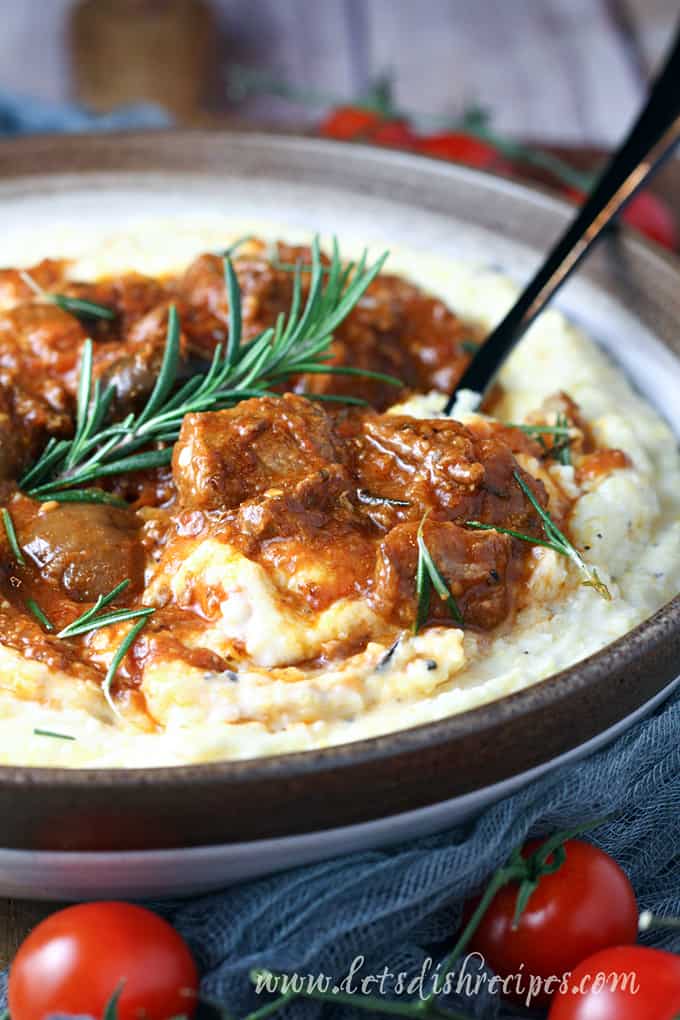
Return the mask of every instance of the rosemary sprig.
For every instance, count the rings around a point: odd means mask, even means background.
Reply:
[[[570,437],[568,423],[566,416],[561,413],[557,415],[556,427],[566,428],[566,437],[559,441],[555,440],[549,454],[560,463],[565,466],[569,466],[572,462],[571,457]]]
[[[59,307],[64,311],[73,315],[79,319],[91,320],[98,319],[113,321],[116,317],[116,311],[108,306],[87,300],[57,293],[53,294],[45,294],[46,299]]]
[[[463,618],[459,608],[444,579],[436,565],[430,553],[425,541],[423,532],[425,523],[430,512],[429,509],[424,515],[420,523],[417,534],[418,556],[416,579],[416,594],[417,604],[416,617],[414,623],[414,633],[417,634],[427,621],[433,587],[442,600],[446,602],[451,617],[458,625],[463,625]]]
[[[64,734],[44,729],[34,728],[33,732],[35,735],[70,741],[76,741],[77,738],[71,735]]]
[[[238,281],[229,257],[225,257],[225,280],[229,303],[229,337],[226,347],[218,346],[207,371],[193,376],[177,388],[180,326],[175,307],[169,309],[166,347],[157,381],[141,414],[129,414],[123,421],[105,424],[114,392],[111,385],[103,389],[99,381],[92,381],[92,343],[84,344],[78,393],[76,431],[72,440],[51,440],[34,466],[22,478],[20,484],[27,494],[37,499],[66,498],[64,492],[85,489],[103,477],[127,471],[144,470],[168,464],[185,414],[231,407],[243,399],[270,394],[272,386],[293,375],[312,373],[356,375],[372,378],[400,387],[402,382],[388,375],[328,364],[327,350],[335,331],[382,268],[388,253],[367,267],[365,253],[349,279],[335,241],[325,284],[318,238],[312,244],[311,273],[307,297],[303,306],[301,270],[297,267],[289,313],[278,317],[276,324],[245,344],[242,340],[241,297]]]
[[[24,567],[26,562],[17,539],[16,533],[10,511],[6,508],[2,508],[1,514],[9,545],[13,556],[18,565]]]
[[[146,624],[148,616],[156,610],[152,609],[149,613],[145,613],[144,616],[135,623],[121,643],[116,652],[107,671],[102,687],[103,692],[108,704],[112,711],[118,718],[122,718],[120,713],[113,699],[111,692],[112,683],[121,664],[127,653],[134,643],[138,635]]]
[[[57,293],[46,292],[26,271],[21,271],[19,275],[35,294],[45,301],[55,304],[64,311],[75,316],[76,318],[85,320],[100,319],[111,321],[116,318],[116,311],[110,307],[91,301]]]
[[[539,504],[531,490],[516,469],[513,474],[518,484],[533,507],[540,516],[546,537],[545,541],[514,530],[477,521],[466,521],[465,525],[476,530],[493,530],[532,544],[544,546],[552,549],[559,554],[571,559],[585,578],[583,585],[592,588],[608,602],[612,599],[609,589],[599,576],[596,569],[588,565],[578,551],[558,527],[544,508]]]
[[[242,246],[253,239],[253,235],[245,235],[240,237],[225,248],[215,253],[222,258],[227,257],[231,258],[237,251]]]
[[[70,638],[117,623],[132,619],[145,618],[153,614],[156,610],[151,607],[144,607],[140,609],[125,609],[113,610],[103,615],[101,611],[113,601],[129,586],[130,582],[127,578],[119,584],[109,593],[105,596],[99,596],[95,604],[74,621],[61,630],[56,636],[60,638]]]
[[[46,631],[50,632],[54,632],[54,626],[44,612],[33,598],[28,598],[26,601],[26,605],[29,610],[37,619]]]
[[[510,428],[517,429],[529,435],[548,435],[569,436],[571,428],[567,425],[537,425],[509,422],[511,423],[505,423],[505,427]]]
[[[546,450],[546,445],[541,437],[548,435],[555,437],[552,447],[548,451],[550,456],[564,465],[571,465],[571,427],[565,415],[559,413],[555,425],[532,425],[517,423],[507,423],[506,427],[517,429],[529,435],[536,436],[542,447]]]

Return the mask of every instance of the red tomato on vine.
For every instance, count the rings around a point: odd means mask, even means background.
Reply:
[[[604,950],[583,961],[572,971],[567,988],[556,995],[549,1012],[549,1020],[675,1020],[680,1014],[680,957],[670,953],[639,946],[623,946]]]
[[[539,877],[515,928],[513,924],[517,904],[518,884],[514,882],[505,886],[496,894],[471,940],[470,948],[482,954],[490,967],[501,977],[523,973],[526,987],[533,975],[540,980],[542,991],[532,1004],[546,1004],[559,985],[556,980],[546,994],[544,982],[551,977],[559,978],[593,953],[610,946],[636,942],[638,911],[635,895],[629,879],[613,858],[593,845],[575,839],[564,842],[565,859],[557,871]],[[522,849],[522,857],[528,857],[545,842],[535,839]]]
[[[168,923],[150,911],[127,903],[99,902],[69,907],[48,917],[33,930],[22,944],[10,969],[8,992],[9,1008],[12,1020],[41,1020],[53,1014],[86,1014],[96,1018],[102,1018],[116,990],[120,990],[116,1007],[117,1020],[166,1020],[179,1015],[191,1018],[195,1011],[198,986],[198,971],[186,943]]]
[[[673,213],[665,202],[649,191],[640,191],[629,203],[621,215],[623,222],[644,234],[657,243],[673,251],[680,248],[680,229]],[[563,190],[564,195],[577,204],[581,204],[586,198],[585,192],[570,187]]]

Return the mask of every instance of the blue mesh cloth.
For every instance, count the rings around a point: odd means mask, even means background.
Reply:
[[[486,810],[477,820],[427,839],[380,851],[363,852],[254,881],[190,901],[150,904],[175,924],[191,946],[202,969],[202,992],[206,997],[223,1003],[236,1018],[267,1001],[255,995],[247,974],[255,967],[342,979],[358,956],[365,960],[355,980],[387,971],[417,976],[427,957],[441,958],[458,925],[462,904],[529,834],[547,834],[599,816],[611,818],[588,838],[618,859],[632,880],[641,906],[662,915],[680,915],[680,693],[606,749],[581,762],[560,769]],[[168,119],[156,108],[139,107],[97,118],[78,108],[61,108],[0,95],[0,133],[101,130],[165,125]],[[457,1005],[471,1017],[508,1018],[523,1014],[503,1006],[483,988],[479,996],[449,996],[446,1005]],[[295,1001],[282,1016],[297,1020],[366,1018],[366,1011]],[[645,935],[643,942],[680,952],[680,932]],[[5,1006],[6,975],[0,975],[0,1010]]]

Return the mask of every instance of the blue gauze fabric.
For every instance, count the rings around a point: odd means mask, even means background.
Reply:
[[[254,881],[190,901],[149,904],[176,926],[190,944],[202,969],[202,994],[225,1004],[236,1018],[265,1003],[254,994],[247,974],[254,968],[343,978],[356,956],[366,957],[358,978],[383,972],[418,974],[426,957],[441,958],[459,922],[462,904],[529,834],[544,835],[601,816],[613,817],[587,837],[617,859],[631,878],[641,906],[661,915],[680,915],[680,695],[676,695],[651,717],[635,726],[608,748],[579,763],[563,767],[486,810],[477,820],[436,836],[381,851],[363,852]],[[67,130],[77,131],[165,125],[167,117],[155,108],[142,107],[96,118],[78,108],[52,107],[42,103],[20,101],[0,94],[0,133]],[[473,1000],[465,995],[448,997],[445,1004],[462,1008],[470,1017],[506,1018],[524,1015],[483,992]],[[297,1001],[280,1016],[297,1020],[366,1018],[367,1012]],[[644,943],[680,952],[680,934],[668,931],[643,936]],[[6,975],[0,975],[0,1009],[5,1007]]]
[[[486,810],[478,819],[439,835],[386,850],[359,853],[243,884],[189,901],[150,905],[169,918],[191,945],[202,971],[202,993],[225,1004],[236,1018],[267,1000],[254,995],[247,975],[252,968],[344,978],[353,959],[363,955],[366,961],[358,977],[380,973],[386,964],[391,972],[407,971],[416,976],[428,954],[439,960],[458,925],[462,903],[472,893],[483,888],[489,876],[529,834],[545,835],[601,816],[613,816],[587,838],[614,856],[631,878],[641,906],[661,915],[680,916],[680,695],[676,695],[651,717],[637,724],[610,746],[584,761],[565,766]],[[496,998],[484,993],[476,998],[448,996],[446,1005],[463,1007],[471,1017],[516,1017],[524,1014],[501,1006]],[[367,1012],[297,1001],[283,1014],[286,1018],[344,1020]],[[667,931],[643,936],[644,943],[680,951],[680,933]]]
[[[161,128],[172,123],[166,112],[151,104],[139,104],[118,109],[106,114],[94,114],[77,105],[63,105],[0,91],[0,136],[8,136],[41,133],[66,133],[99,132],[147,128]]]

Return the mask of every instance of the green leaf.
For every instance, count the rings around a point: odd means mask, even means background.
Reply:
[[[504,534],[531,544],[543,546],[562,553],[561,547],[560,549],[551,541],[544,540],[510,529],[498,525],[475,521],[465,521],[465,527],[475,530],[493,531]]]
[[[71,735],[64,734],[49,730],[37,728],[34,728],[33,732],[35,735],[70,741],[76,741],[77,738]]]
[[[227,290],[228,301],[229,327],[228,340],[226,354],[226,363],[229,368],[233,367],[239,359],[241,347],[242,329],[241,296],[239,283],[230,258],[225,255],[224,262],[225,282]]]
[[[33,598],[28,598],[26,601],[26,605],[29,610],[36,618],[47,632],[51,632],[54,631],[54,626]]]
[[[538,514],[542,521],[546,536],[552,543],[552,547],[563,555],[571,559],[585,577],[584,586],[591,587],[605,600],[610,601],[612,597],[605,583],[601,581],[595,568],[590,567],[569,540],[561,531],[544,508],[540,505],[529,487],[516,469],[512,474],[525,495]]]
[[[168,314],[166,342],[161,367],[152,392],[136,423],[138,427],[145,423],[166,400],[174,386],[178,370],[180,346],[180,325],[176,307],[173,303],[169,309]]]
[[[19,545],[10,511],[6,508],[2,508],[1,514],[4,526],[11,552],[18,565],[23,567],[27,564]]]
[[[117,650],[108,669],[102,686],[102,690],[109,706],[114,714],[120,718],[120,714],[113,700],[111,692],[112,683],[121,664],[127,653],[136,640],[138,635],[146,624],[149,614],[147,614],[134,625],[128,633]]]
[[[113,588],[111,592],[104,596],[100,595],[97,599],[94,605],[87,610],[78,618],[66,627],[62,629],[57,636],[63,638],[71,636],[72,629],[85,623],[92,619],[104,608],[113,602],[123,591],[127,589],[130,583],[130,579],[125,579]]]
[[[464,621],[458,605],[433,559],[425,542],[424,535],[424,525],[431,511],[427,510],[420,523],[417,534],[417,542],[419,554],[416,581],[417,609],[415,628],[416,634],[423,625],[423,613],[427,619],[430,601],[431,591],[425,580],[426,576],[439,597],[446,602],[451,618],[461,626]]]
[[[232,258],[233,256],[239,248],[248,242],[254,239],[252,235],[244,235],[233,242],[224,249],[215,253],[224,258]]]
[[[80,319],[99,319],[111,321],[116,318],[116,311],[107,306],[87,300],[60,294],[45,294],[46,298],[66,312],[71,314]]]
[[[85,503],[102,504],[125,508],[129,505],[125,500],[98,488],[90,488],[88,489],[75,489],[51,492],[37,498],[45,502],[54,501],[60,503]]]

